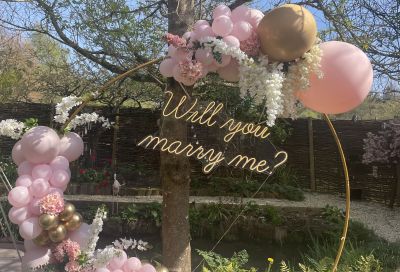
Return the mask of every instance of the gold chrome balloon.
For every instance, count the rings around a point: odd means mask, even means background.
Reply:
[[[58,217],[57,215],[43,214],[39,216],[39,224],[44,230],[48,230],[57,226],[58,222]]]
[[[301,57],[305,53],[315,44],[317,36],[317,26],[314,16],[305,8],[299,5],[291,4],[285,4],[266,13],[257,28],[257,33],[259,37],[261,45],[260,49],[265,55],[269,56],[272,60],[285,62],[294,60]]]
[[[162,265],[160,265],[156,267],[156,271],[159,272],[169,272],[168,268]]]
[[[65,222],[69,220],[74,215],[75,211],[76,210],[74,205],[72,203],[66,202],[64,206],[64,211],[59,214],[59,218],[60,220]]]
[[[46,231],[42,231],[42,233],[40,235],[33,239],[34,244],[36,244],[38,246],[45,246],[49,244],[50,243],[50,239],[48,235],[48,232]]]
[[[83,219],[81,215],[77,212],[75,212],[71,218],[66,222],[65,221],[64,225],[68,231],[73,231],[79,228],[82,223]]]
[[[49,230],[48,234],[51,241],[56,243],[59,242],[60,242],[65,239],[67,232],[67,231],[64,225],[61,224],[57,226],[57,227],[50,230]]]

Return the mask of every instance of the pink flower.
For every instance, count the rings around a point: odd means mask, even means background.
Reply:
[[[65,271],[68,272],[80,272],[81,270],[81,268],[78,262],[74,261],[71,261],[67,263],[65,267]]]
[[[67,254],[70,261],[74,261],[77,259],[81,252],[80,249],[80,245],[76,242],[70,240],[70,239],[66,239],[68,240],[63,241],[64,245],[64,249]]]
[[[192,60],[187,59],[183,61],[179,62],[179,65],[182,77],[186,79],[191,82],[194,82],[201,78],[203,68],[202,63]]]
[[[257,33],[254,31],[253,31],[250,37],[246,40],[241,42],[240,45],[240,49],[248,55],[251,56],[257,56],[259,53],[260,46],[260,42]]]
[[[170,34],[172,33],[167,33],[165,36],[165,40],[166,40],[168,44],[175,46],[177,48],[185,48],[187,46],[186,41],[185,39],[180,37],[176,35]]]
[[[56,192],[57,193],[52,193],[47,195],[40,200],[39,204],[40,212],[43,214],[52,214],[57,215],[60,213],[64,210],[64,200],[62,196],[58,193]]]

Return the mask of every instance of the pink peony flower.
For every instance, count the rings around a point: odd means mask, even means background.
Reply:
[[[40,212],[43,214],[50,214],[57,215],[63,211],[64,209],[64,200],[62,196],[58,193],[56,192],[57,193],[52,193],[47,195],[40,200],[39,204]]]
[[[260,42],[257,34],[254,30],[251,35],[248,39],[241,42],[240,45],[240,49],[248,55],[251,56],[256,56],[259,54],[260,46]]]
[[[203,69],[202,63],[188,59],[188,60],[183,61],[179,62],[179,65],[182,77],[186,79],[191,82],[195,82],[196,81],[202,77]]]
[[[65,271],[68,272],[80,272],[81,270],[81,268],[78,262],[74,261],[71,261],[67,263],[65,267]]]
[[[166,40],[168,44],[175,46],[177,48],[185,48],[187,46],[186,39],[180,37],[176,35],[170,34],[172,33],[167,33],[165,36],[165,40]]]

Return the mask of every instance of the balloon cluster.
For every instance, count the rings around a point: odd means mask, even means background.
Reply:
[[[22,139],[15,144],[12,151],[12,158],[18,166],[18,177],[16,181],[16,186],[8,193],[8,200],[13,207],[9,210],[9,218],[12,223],[19,225],[19,232],[25,241],[30,241],[37,246],[46,246],[52,242],[57,243],[65,239],[67,232],[78,229],[82,222],[82,216],[75,212],[75,207],[69,203],[64,203],[63,196],[71,177],[69,162],[76,160],[83,153],[84,143],[78,134],[70,132],[60,139],[56,131],[48,127],[38,126],[29,130],[23,135]],[[28,257],[30,249],[39,250],[32,245],[28,245],[27,252]]]
[[[120,254],[112,259],[107,265],[106,268],[99,268],[94,271],[97,272],[157,272],[157,270],[150,264],[146,263],[142,263],[138,258],[134,257],[128,258],[127,253],[126,255],[125,251],[121,250]]]
[[[165,59],[160,65],[160,73],[166,77],[174,77],[174,79],[188,86],[192,85],[199,79],[204,77],[210,72],[216,72],[223,78],[230,81],[238,81],[238,63],[229,55],[216,56],[209,48],[196,48],[195,44],[205,37],[220,37],[227,44],[233,47],[240,48],[251,55],[258,55],[259,43],[256,32],[258,25],[264,16],[262,12],[258,10],[249,8],[243,5],[238,7],[231,11],[226,5],[221,4],[214,9],[213,14],[213,21],[211,25],[205,20],[198,20],[193,27],[193,31],[185,33],[182,38],[172,35],[166,37],[169,44],[168,53],[169,58]],[[188,73],[188,71],[196,71],[196,73]],[[232,70],[234,74],[232,77]],[[193,57],[195,61],[192,61]]]

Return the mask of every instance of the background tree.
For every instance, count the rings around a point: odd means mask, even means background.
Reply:
[[[374,163],[391,164],[395,166],[396,170],[397,179],[397,183],[393,183],[392,194],[389,206],[393,209],[396,199],[400,197],[400,120],[396,119],[383,124],[382,130],[378,134],[368,133],[366,139],[364,139],[364,146],[363,163],[368,164]]]

